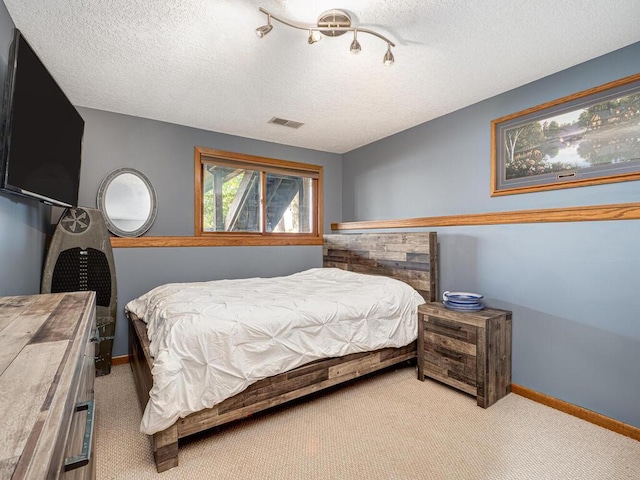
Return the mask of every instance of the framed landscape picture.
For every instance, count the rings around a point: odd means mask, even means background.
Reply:
[[[491,124],[491,195],[495,196],[635,180],[640,180],[640,73],[494,120]]]

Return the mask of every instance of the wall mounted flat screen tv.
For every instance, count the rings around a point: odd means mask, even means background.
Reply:
[[[84,127],[84,121],[20,32],[16,28],[9,54],[9,62],[5,82],[2,118],[2,155],[0,166],[2,177],[0,187],[6,191],[36,198],[45,203],[62,206],[77,206],[80,175],[82,142]]]

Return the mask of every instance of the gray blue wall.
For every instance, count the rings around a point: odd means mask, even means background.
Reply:
[[[134,167],[146,173],[158,192],[158,219],[147,235],[193,235],[193,149],[194,145],[325,165],[325,232],[332,221],[388,219],[639,201],[639,181],[495,198],[489,196],[489,126],[492,119],[637,72],[640,44],[634,45],[419,126],[342,156],[278,145],[84,108],[79,109],[86,122],[80,204],[95,208],[95,196],[102,177],[117,167]],[[513,382],[640,427],[640,317],[635,302],[640,284],[640,221],[437,228],[440,245],[441,290],[467,290],[484,292],[488,304],[514,311]],[[126,354],[126,324],[121,312],[126,302],[157,285],[168,282],[286,274],[321,264],[321,247],[212,247],[200,248],[115,249],[120,313],[114,355]],[[38,294],[50,209],[36,201],[0,193],[0,295]],[[4,80],[7,53],[13,24],[4,6],[0,2],[0,85]]]
[[[0,191],[0,296],[31,294],[39,294],[41,273],[44,258],[46,233],[49,228],[50,208],[34,200],[17,196]],[[3,87],[7,70],[9,48],[12,39],[14,24],[3,2],[0,2],[0,93]]]
[[[340,219],[342,204],[342,168],[340,155],[286,146],[206,131],[140,118],[84,108],[79,108],[85,122],[85,129],[79,205],[96,208],[96,196],[101,180],[115,168],[128,167],[138,169],[148,177],[155,187],[158,203],[158,216],[146,236],[194,236],[194,147],[198,146],[320,165],[324,167],[324,193],[325,231],[330,231],[330,222]],[[318,246],[286,246],[282,247],[203,247],[181,248],[114,248],[118,289],[118,315],[113,356],[123,355],[128,352],[126,320],[123,313],[126,303],[156,286],[172,282],[211,280],[225,278],[268,277],[287,274],[322,265],[322,248]]]
[[[488,305],[513,310],[513,382],[619,420],[640,428],[640,315],[637,302],[640,285],[640,221],[624,221],[433,228],[438,233],[440,253],[440,289],[482,292]],[[390,219],[615,203],[636,202],[640,200],[640,181],[490,198],[490,123],[493,119],[639,72],[640,42],[630,46],[347,153],[343,157],[343,221]]]

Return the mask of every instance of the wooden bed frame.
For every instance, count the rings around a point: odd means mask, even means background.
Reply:
[[[416,341],[404,347],[384,349],[315,361],[281,374],[258,381],[242,392],[208,409],[194,413],[177,421],[174,425],[152,436],[152,446],[158,473],[178,466],[178,439],[243,418],[258,412],[411,359],[416,358]],[[413,286],[428,301],[434,301],[437,297],[438,264],[437,259],[437,240],[435,232],[423,233],[360,234],[330,235],[324,236],[323,261],[324,267],[335,267],[357,272],[389,276],[403,281]],[[149,342],[146,332],[146,324],[130,313],[129,342],[132,368],[140,402],[144,410],[149,399],[149,393],[153,382],[151,372],[153,361],[149,349]]]

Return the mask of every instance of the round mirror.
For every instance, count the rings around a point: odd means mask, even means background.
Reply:
[[[97,207],[103,213],[108,230],[117,236],[126,237],[138,237],[147,231],[153,223],[157,214],[156,196],[153,186],[146,176],[134,169],[128,168],[120,168],[107,175],[99,187],[97,198]]]

